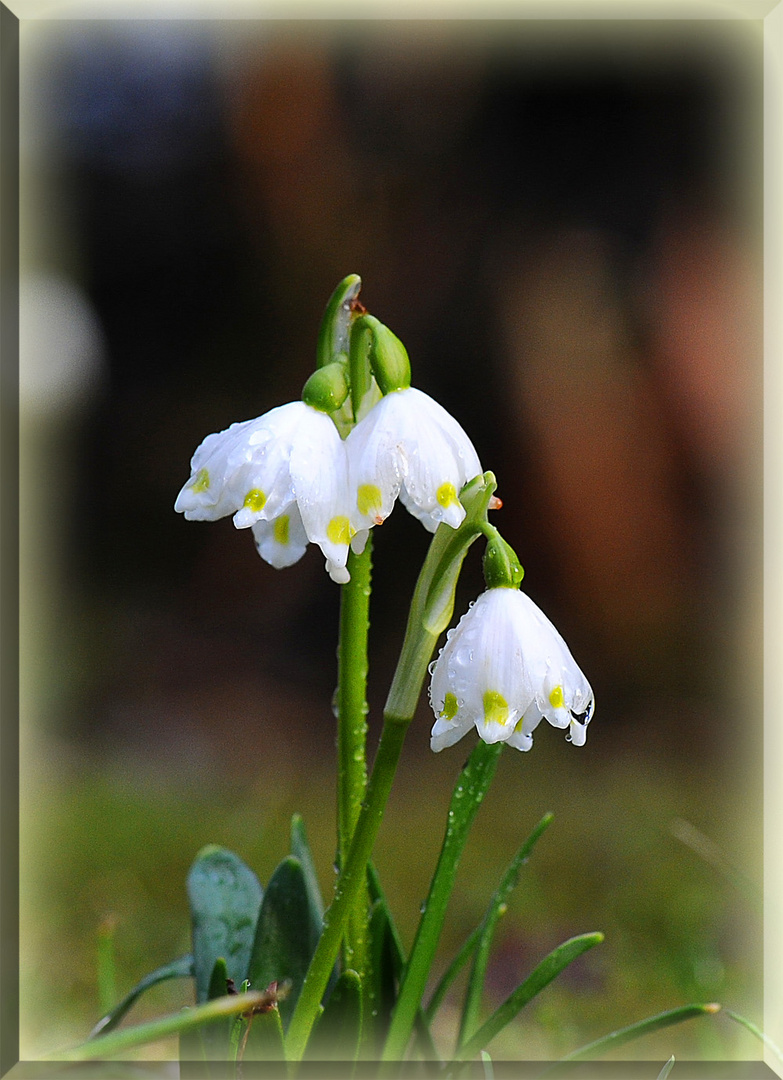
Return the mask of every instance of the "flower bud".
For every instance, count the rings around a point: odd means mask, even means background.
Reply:
[[[317,347],[317,367],[321,368],[336,360],[340,354],[348,352],[349,331],[354,313],[353,309],[361,287],[361,278],[353,273],[344,278],[336,287],[326,305],[319,332]]]
[[[360,332],[366,327],[371,329],[372,335],[369,345],[369,359],[372,372],[383,395],[410,387],[411,376],[410,363],[406,349],[400,340],[383,324],[377,318],[365,313],[357,318],[353,332]]]
[[[349,393],[349,387],[346,364],[336,361],[328,364],[316,370],[306,382],[302,392],[302,399],[307,405],[326,413],[333,413],[343,405]]]
[[[483,558],[483,571],[487,588],[506,587],[515,589],[519,587],[524,576],[524,571],[515,552],[497,531],[487,544]]]

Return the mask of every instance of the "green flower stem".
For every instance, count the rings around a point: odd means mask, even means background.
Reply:
[[[368,646],[372,535],[371,533],[362,554],[349,553],[348,565],[352,580],[342,586],[338,659],[338,808],[338,860],[341,867],[345,862],[367,788],[366,748],[367,714],[366,692],[368,667],[367,650]],[[358,894],[346,926],[344,950],[344,969],[351,968],[362,977],[366,964],[368,893],[365,885]]]
[[[391,719],[385,721],[371,777],[346,861],[341,871],[332,903],[324,916],[323,930],[306,975],[298,1001],[289,1025],[286,1041],[286,1060],[301,1061],[314,1022],[320,1010],[320,1003],[340,947],[346,922],[360,893],[366,884],[366,870],[381,822],[401,751],[408,724]]]
[[[434,536],[417,583],[402,649],[384,713],[384,721],[377,754],[345,862],[341,869],[332,903],[324,917],[324,928],[306,975],[286,1036],[286,1059],[292,1061],[302,1060],[313,1025],[321,1007],[321,1000],[338,953],[347,920],[361,890],[366,886],[367,868],[381,823],[408,727],[413,717],[431,656],[439,635],[447,626],[453,610],[454,591],[461,564],[470,545],[482,531],[490,499],[496,486],[494,476],[488,473],[475,479],[462,490],[461,500],[466,510],[466,519],[457,531],[442,524]]]

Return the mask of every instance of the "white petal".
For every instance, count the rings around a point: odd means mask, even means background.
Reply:
[[[234,424],[224,431],[207,436],[197,449],[191,461],[191,477],[180,493],[175,503],[175,509],[190,520],[214,520],[232,513],[237,514],[237,527],[246,527],[262,516],[259,504],[266,508],[266,517],[274,517],[292,496],[288,465],[291,447],[303,409],[308,408],[301,402],[295,402],[275,408],[255,419]]]
[[[459,492],[466,482],[481,472],[480,462],[471,442],[459,424],[436,402],[421,391],[411,387],[388,394],[358,423],[347,439],[350,484],[363,524],[367,527],[384,521],[398,495],[409,510],[432,532],[442,520],[456,529],[464,519],[465,512],[458,499]]]
[[[381,523],[389,514],[399,493],[403,477],[403,461],[400,442],[400,425],[397,419],[395,393],[382,398],[351,432],[346,440],[349,482],[357,522],[365,528]]]
[[[335,578],[334,570],[343,578],[350,542],[357,530],[353,522],[348,491],[347,460],[345,445],[330,418],[325,414],[306,406],[310,414],[298,429],[296,441],[291,453],[290,468],[294,492],[308,538],[319,545],[326,559],[330,574]]]
[[[258,520],[252,526],[252,531],[258,552],[266,561],[276,568],[284,568],[294,564],[304,555],[307,545],[307,537],[296,505],[292,504],[288,511],[280,515],[274,521]]]

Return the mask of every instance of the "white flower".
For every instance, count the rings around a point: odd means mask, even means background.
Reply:
[[[191,476],[176,499],[175,508],[190,520],[214,520],[232,514],[236,528],[252,527],[259,554],[277,568],[291,565],[303,555],[308,541],[318,544],[326,558],[326,568],[334,580],[342,584],[350,579],[346,566],[349,544],[358,532],[351,518],[345,443],[328,415],[300,401],[275,408],[256,419],[233,424],[225,431],[209,435],[196,450],[191,462]]]
[[[442,520],[456,529],[464,521],[465,511],[458,498],[461,488],[482,471],[476,451],[463,429],[445,409],[422,391],[409,387],[386,394],[352,430],[346,440],[349,464],[349,483],[354,501],[353,514],[359,528],[366,529],[385,520],[399,495],[408,510],[433,533]]]
[[[437,718],[431,732],[431,747],[436,752],[457,742],[475,724],[481,738],[488,743],[503,741],[523,751],[532,748],[532,733],[543,718],[558,728],[569,728],[568,739],[577,746],[584,745],[594,706],[593,692],[558,631],[529,597],[516,589],[499,587],[484,592],[450,633],[433,668],[429,699]]]

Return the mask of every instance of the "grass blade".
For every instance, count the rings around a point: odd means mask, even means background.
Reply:
[[[697,1016],[715,1014],[721,1010],[721,1006],[715,1002],[707,1004],[694,1004],[683,1006],[657,1014],[606,1035],[584,1046],[561,1059],[540,1075],[551,1076],[565,1064],[574,1061],[599,1058],[604,1054],[626,1043],[671,1025],[676,1024]]]
[[[90,1033],[89,1039],[106,1034],[117,1026],[143,992],[155,985],[171,978],[182,977],[192,977],[194,973],[194,958],[189,954],[160,967],[146,976],[116,1005],[101,1018]]]
[[[229,1017],[252,1010],[255,1006],[265,1006],[268,1002],[268,995],[258,991],[223,997],[155,1020],[90,1040],[74,1048],[48,1055],[45,1060],[79,1061],[96,1060],[105,1060],[119,1053],[184,1032],[191,1030],[211,1021]]]
[[[490,902],[483,920],[468,982],[459,1030],[458,1047],[464,1044],[477,1027],[489,955],[496,927],[505,910],[507,901],[518,881],[520,869],[528,859],[537,841],[553,820],[553,814],[548,813],[539,822],[513,858]]]
[[[383,1053],[383,1060],[402,1060],[417,1016],[439,938],[461,855],[473,821],[494,775],[503,743],[489,745],[480,740],[474,748],[454,788],[450,805],[446,830],[440,855],[403,978],[389,1033]]]
[[[564,942],[540,962],[524,982],[519,986],[466,1043],[459,1048],[455,1056],[455,1061],[464,1061],[475,1057],[517,1014],[533,998],[567,966],[588,949],[603,941],[604,936],[600,931],[577,936]]]
[[[751,1021],[744,1017],[728,1009],[722,1010],[726,1016],[743,1026],[753,1034],[769,1048],[776,1056],[779,1060],[783,1061],[783,1051],[775,1044],[776,1043]]]
[[[430,1024],[451,984],[469,959],[476,947],[482,930],[482,924],[478,924],[474,929],[463,944],[440,979],[425,1010],[426,1019]]]

